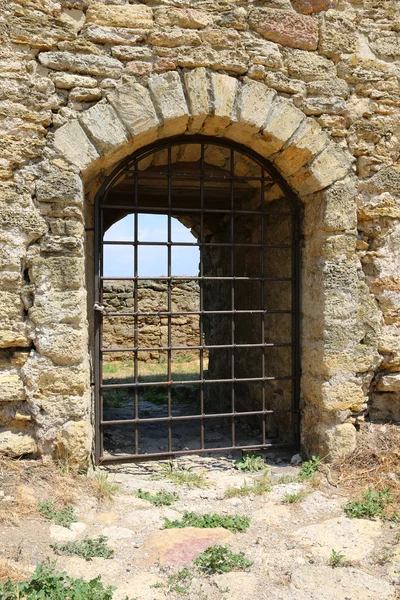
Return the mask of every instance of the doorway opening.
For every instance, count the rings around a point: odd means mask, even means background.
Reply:
[[[227,140],[193,136],[166,139],[139,151],[125,160],[106,180],[96,197],[95,234],[95,383],[96,405],[96,462],[129,461],[196,453],[220,452],[238,449],[298,448],[299,438],[299,235],[300,208],[296,197],[276,170],[256,154]]]

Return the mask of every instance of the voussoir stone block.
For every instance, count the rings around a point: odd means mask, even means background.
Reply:
[[[274,99],[268,118],[267,122],[263,130],[260,142],[260,149],[262,149],[264,156],[273,154],[279,151],[289,139],[296,131],[305,119],[304,114],[292,104],[289,100],[280,97]]]
[[[248,142],[248,138],[257,133],[266,124],[269,112],[276,96],[276,92],[267,88],[264,84],[250,80],[240,87],[236,103],[236,114],[237,122],[232,124],[225,133],[225,136],[241,143]]]
[[[74,120],[57,129],[54,135],[54,147],[61,152],[65,158],[81,170],[86,169],[94,161],[99,158],[99,154],[94,146],[90,141],[78,121]]]
[[[118,147],[128,141],[127,133],[116,112],[111,105],[104,103],[99,103],[83,112],[80,117],[80,123],[88,133],[89,136],[94,143],[102,152],[106,152]]]
[[[215,135],[228,126],[231,122],[236,120],[234,114],[234,109],[236,100],[239,90],[239,82],[234,78],[227,75],[217,74],[213,73],[210,78],[211,80],[211,92],[213,103],[212,115],[202,128],[202,133],[206,135]]]
[[[347,175],[351,168],[351,163],[347,154],[335,144],[332,143],[320,153],[310,166],[290,179],[291,184],[302,196],[316,192],[325,188]]]
[[[92,23],[103,26],[121,27],[126,28],[139,29],[151,29],[153,26],[153,12],[151,8],[143,5],[125,5],[121,6],[115,5],[95,5],[88,8],[86,15],[86,19],[88,23]]]
[[[149,91],[143,86],[137,83],[130,83],[120,86],[108,94],[107,98],[130,133],[134,137],[146,132],[152,131],[159,126],[159,122],[157,116]]]
[[[249,17],[249,24],[253,29],[267,39],[285,46],[307,50],[316,50],[318,43],[318,22],[311,17],[297,14],[296,12],[286,10],[270,8],[259,8],[251,11]]]
[[[283,175],[287,177],[293,175],[314,158],[329,142],[329,137],[313,119],[307,119],[301,126],[293,136],[288,144],[275,160],[276,165]]]
[[[199,131],[210,112],[210,105],[207,86],[207,75],[205,67],[201,67],[184,73],[184,78],[189,105],[190,112],[192,120],[190,124],[190,131],[197,132]]]
[[[123,69],[123,64],[117,59],[105,56],[98,56],[90,54],[67,52],[59,52],[48,52],[39,54],[39,62],[46,67],[61,71],[67,71],[79,74],[118,78],[121,74]]]
[[[158,75],[154,75],[149,78],[149,87],[155,103],[162,117],[163,123],[163,132],[165,136],[170,135],[174,135],[185,132],[189,117],[188,109],[180,77],[177,72],[172,71]]]

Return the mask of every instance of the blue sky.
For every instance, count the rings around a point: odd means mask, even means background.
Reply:
[[[134,273],[134,254],[133,247],[128,246],[104,245],[104,264],[103,275],[107,277],[132,277]],[[167,275],[167,247],[155,246],[139,246],[139,276],[146,277],[155,277]],[[139,214],[138,219],[138,241],[153,242],[167,242],[168,236],[168,220],[166,215],[155,215]],[[172,247],[172,275],[198,275],[199,247]],[[129,215],[110,227],[104,236],[104,241],[134,241],[134,215]],[[172,242],[192,242],[196,241],[189,230],[174,217],[171,221]]]

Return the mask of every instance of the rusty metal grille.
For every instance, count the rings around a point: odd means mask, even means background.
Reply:
[[[94,355],[96,419],[96,463],[119,462],[170,457],[177,455],[228,451],[235,449],[297,448],[299,443],[299,388],[300,368],[299,345],[299,234],[300,208],[296,197],[274,167],[254,153],[232,142],[201,136],[180,136],[153,144],[125,159],[103,184],[95,199],[95,262]],[[140,285],[150,277],[140,274],[140,258],[149,247],[166,249],[166,271],[150,280],[165,289],[165,305],[156,311],[140,304]],[[138,234],[140,215],[164,215],[168,221],[166,241],[142,240]],[[129,278],[104,274],[104,255],[110,245],[132,258],[132,271]],[[104,301],[104,289],[114,281],[132,283],[130,310],[115,310]],[[132,323],[131,344],[112,347],[104,343],[104,324],[126,319]],[[174,275],[174,251],[197,247],[200,255],[198,273],[191,275]],[[196,310],[177,310],[174,306],[173,290],[188,283],[198,286],[199,304]],[[140,333],[142,320],[163,319],[166,335],[160,344],[141,345]],[[178,318],[198,318],[198,343],[187,345],[176,342],[175,327]],[[127,215],[133,215],[133,232],[130,240],[104,240],[108,227]],[[105,377],[105,367],[114,352],[131,358],[127,362],[129,372],[123,380]],[[163,376],[141,377],[141,367],[144,354],[164,357]],[[178,353],[196,353],[196,373],[181,376],[173,371]],[[173,219],[190,224],[197,237],[193,242],[175,240],[172,233]],[[165,401],[156,414],[142,410],[143,398],[150,390],[163,396]],[[119,390],[129,400],[119,412],[109,409],[107,397]],[[176,396],[190,386],[195,398],[190,410],[175,405]],[[141,444],[152,435],[162,441],[155,451],[148,451]],[[106,445],[115,430],[124,441],[123,450]],[[225,157],[224,169],[207,161],[213,153]],[[185,438],[185,428],[192,433],[190,440]],[[192,151],[195,160],[184,159]]]

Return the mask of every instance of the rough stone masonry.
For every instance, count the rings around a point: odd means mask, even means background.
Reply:
[[[354,450],[356,426],[363,418],[400,421],[400,98],[399,75],[400,41],[400,8],[398,0],[145,0],[0,0],[1,30],[0,67],[0,449],[12,456],[54,454],[60,444],[77,463],[88,463],[92,445],[92,380],[93,198],[100,185],[121,159],[152,141],[178,134],[206,134],[235,140],[274,163],[303,203],[302,244],[302,442],[304,450],[336,458]]]

